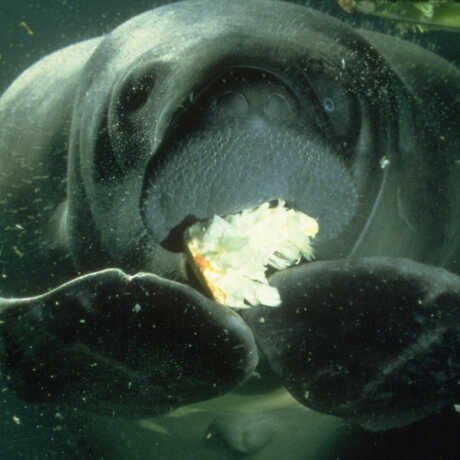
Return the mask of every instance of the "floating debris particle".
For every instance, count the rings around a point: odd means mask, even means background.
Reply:
[[[12,247],[12,248],[14,252],[19,258],[23,258],[24,254],[16,245]]]
[[[34,32],[33,31],[25,21],[21,21],[19,24],[19,26],[23,27],[27,33],[28,35],[33,36],[34,34]]]

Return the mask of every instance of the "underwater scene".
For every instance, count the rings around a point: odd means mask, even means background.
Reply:
[[[0,7],[0,415],[0,460],[399,460],[457,460],[460,456],[460,2],[447,0],[150,0],[85,2],[74,0],[2,0]]]

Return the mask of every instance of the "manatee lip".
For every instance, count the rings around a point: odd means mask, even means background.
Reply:
[[[314,217],[324,224],[320,240],[331,240],[345,228],[356,214],[360,199],[351,174],[341,160],[331,149],[289,131],[270,133],[271,129],[255,132],[250,129],[235,131],[223,132],[215,128],[189,137],[177,144],[155,154],[145,172],[140,206],[142,219],[152,239],[166,249],[180,253],[182,246],[180,235],[186,227],[198,220],[204,220],[216,215],[229,215],[281,197],[294,208]],[[239,133],[240,138],[234,138],[233,132]]]
[[[242,310],[240,308],[234,309],[232,305],[226,305],[221,303],[212,297],[197,275],[196,270],[193,270],[188,262],[184,253],[183,261],[185,274],[181,282],[203,295],[210,301],[222,307],[230,308],[238,313],[244,311],[246,308]],[[301,266],[308,264],[315,264],[321,260],[315,259],[309,261],[302,259],[299,263],[281,270],[276,270],[272,267],[268,267],[266,273],[266,277],[268,280],[271,287],[271,277],[276,274],[286,273]],[[263,303],[256,306],[266,306]],[[248,303],[247,309],[252,308]]]

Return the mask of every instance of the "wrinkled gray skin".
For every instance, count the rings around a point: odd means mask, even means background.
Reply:
[[[452,96],[460,93],[460,74],[454,67],[426,50],[376,33],[357,31],[317,12],[284,2],[197,0],[170,5],[133,18],[108,35],[71,46],[40,61],[18,78],[0,99],[0,286],[5,368],[18,395],[33,401],[57,401],[103,414],[142,415],[162,413],[183,404],[223,394],[250,376],[258,364],[258,347],[281,383],[304,405],[357,422],[373,430],[408,425],[458,401],[460,372],[458,324],[460,299],[459,258],[459,115]],[[200,294],[185,265],[182,250],[182,231],[189,222],[235,212],[278,198],[318,219],[321,228],[315,243],[317,261],[273,276],[284,301],[279,309],[259,307],[240,316]],[[270,419],[255,422],[256,450],[265,447],[273,432]],[[224,418],[213,425],[233,442],[233,424]]]

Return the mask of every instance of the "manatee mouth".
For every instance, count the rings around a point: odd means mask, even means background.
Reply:
[[[274,307],[282,304],[278,290],[270,285],[266,276],[269,270],[282,270],[298,264],[302,260],[309,261],[314,258],[314,250],[311,240],[317,235],[319,228],[317,221],[309,216],[286,207],[286,203],[280,200],[276,203],[264,203],[257,208],[245,210],[240,213],[225,217],[215,216],[208,222],[198,222],[187,229],[184,242],[190,266],[203,286],[217,302],[236,308],[244,308],[261,304]]]

